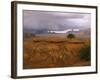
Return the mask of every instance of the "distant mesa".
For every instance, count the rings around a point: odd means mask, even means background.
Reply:
[[[81,30],[77,29],[66,29],[68,30],[58,31],[48,31],[48,33],[63,33],[74,32],[79,32]]]

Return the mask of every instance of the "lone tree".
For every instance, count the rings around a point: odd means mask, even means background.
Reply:
[[[76,37],[75,36],[75,35],[71,33],[67,35],[67,38],[71,39]]]

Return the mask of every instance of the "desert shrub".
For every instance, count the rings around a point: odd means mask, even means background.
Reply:
[[[81,60],[82,59],[88,61],[90,60],[91,53],[90,50],[90,45],[85,45],[85,46],[81,48],[79,52],[80,52],[79,56]]]
[[[24,39],[30,38],[29,39],[36,36],[34,33],[24,33],[23,37],[24,35]]]
[[[67,35],[67,38],[71,39],[76,37],[75,36],[75,35],[71,33]]]

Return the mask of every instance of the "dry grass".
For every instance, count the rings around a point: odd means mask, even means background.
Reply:
[[[37,36],[33,37],[29,39],[28,38],[24,39],[24,46],[23,44],[24,50],[23,62],[24,61],[23,67],[24,69],[37,68],[47,68],[58,67],[77,66],[83,66],[90,65],[90,61],[88,61],[80,60],[79,56],[77,55],[79,55],[79,51],[85,44],[89,44],[90,43],[89,39],[79,40],[81,39],[72,39],[72,40],[62,37],[58,37],[54,36],[56,37],[52,36],[54,37],[42,36]]]

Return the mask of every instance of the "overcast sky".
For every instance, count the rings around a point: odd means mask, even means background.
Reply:
[[[35,29],[39,30],[43,29],[52,30],[63,30],[71,28],[77,28],[82,29],[89,28],[91,25],[90,26],[91,22],[91,14],[87,13],[80,13],[64,12],[58,12],[42,11],[34,11],[34,10],[32,11],[28,10],[24,10],[23,13],[23,20],[24,20],[23,22],[24,28]]]

